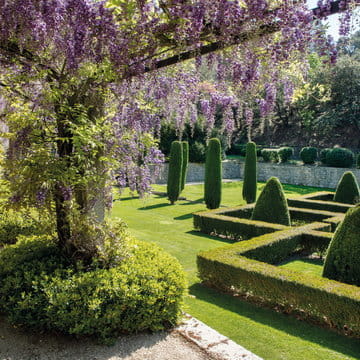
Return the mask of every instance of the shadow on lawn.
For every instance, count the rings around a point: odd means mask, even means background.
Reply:
[[[117,201],[121,201],[134,200],[139,199],[139,196],[129,196],[127,197],[120,197],[113,200],[113,202]]]
[[[189,214],[185,214],[180,216],[174,217],[174,220],[185,220],[189,219],[193,217],[193,213],[187,213]]]
[[[204,202],[204,198],[200,198],[196,200],[191,200],[187,199],[186,202],[184,202],[178,205],[184,206],[185,205],[191,205],[199,203],[203,203]]]
[[[194,230],[188,231],[185,233],[201,237],[210,239],[219,241],[220,242],[228,243],[229,244],[233,244],[234,242],[234,240],[223,237],[219,237],[205,234],[199,231]]]
[[[163,207],[170,206],[172,205],[169,203],[159,203],[161,204],[157,204],[146,206],[139,208],[137,209],[142,210],[150,210]]]
[[[317,344],[351,357],[360,358],[360,347],[358,339],[351,339],[330,330],[313,325],[284,314],[279,313],[273,310],[264,308],[236,297],[226,294],[218,292],[199,283],[196,283],[189,288],[189,293],[199,299],[215,305],[244,317],[286,333]]]

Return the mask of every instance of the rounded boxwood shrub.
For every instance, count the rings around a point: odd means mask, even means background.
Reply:
[[[350,150],[346,148],[334,148],[326,154],[326,163],[328,166],[337,167],[350,167],[353,165],[354,161],[354,153]]]
[[[204,197],[206,205],[208,209],[215,209],[220,206],[221,198],[222,176],[221,153],[221,144],[218,138],[213,138],[209,140],[208,147],[206,155],[205,172]]]
[[[269,149],[262,149],[261,154],[262,157],[264,162],[270,162],[271,160],[271,150]]]
[[[127,248],[128,253],[115,264],[105,267],[96,261],[89,265],[71,264],[62,255],[54,240],[45,236],[20,239],[17,244],[6,247],[0,253],[0,306],[11,322],[48,330],[60,331],[68,334],[96,336],[101,342],[111,342],[119,333],[131,333],[145,330],[156,331],[175,325],[179,319],[186,289],[185,275],[178,261],[153,244],[128,239]]]
[[[281,147],[278,151],[279,158],[281,163],[286,163],[290,158],[293,154],[293,148],[291,147]]]
[[[288,207],[281,183],[276,177],[271,177],[267,182],[260,195],[255,205],[251,219],[291,226],[290,225],[290,216]]]
[[[343,174],[337,186],[336,192],[334,196],[334,201],[343,203],[352,204],[359,202],[359,196],[360,196],[358,183],[354,175],[351,171],[348,171]]]
[[[314,164],[317,158],[317,148],[313,147],[303,147],[300,152],[300,157],[304,163],[305,164]]]
[[[183,155],[182,162],[181,184],[181,186],[180,190],[183,191],[185,187],[186,181],[187,172],[189,159],[189,145],[187,141],[183,141],[182,144]]]
[[[278,163],[280,158],[279,157],[278,150],[276,149],[274,149],[270,151],[270,156],[271,162],[276,163]]]
[[[243,197],[247,203],[251,203],[255,202],[256,198],[257,188],[257,165],[256,144],[253,142],[248,142],[246,149],[246,155],[244,173],[244,179],[242,193]]]
[[[327,165],[327,160],[326,162],[327,155],[332,149],[330,148],[326,148],[321,150],[319,155],[321,163],[325,165]]]
[[[323,276],[327,278],[354,285],[360,286],[360,206],[355,206],[357,207],[348,210],[343,221],[337,229],[329,245],[323,271]]]
[[[171,146],[169,163],[167,185],[167,194],[169,201],[173,204],[177,201],[180,194],[181,186],[182,171],[183,155],[182,144],[178,141],[174,141]]]

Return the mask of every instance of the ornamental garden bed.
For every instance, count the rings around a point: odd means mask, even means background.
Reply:
[[[301,272],[278,265],[290,259],[299,252],[303,254],[323,253],[327,248],[337,224],[343,219],[346,206],[329,200],[331,193],[322,192],[287,200],[291,204],[302,204],[303,207],[289,207],[291,217],[296,220],[313,221],[304,225],[292,227],[258,221],[249,220],[254,205],[246,205],[242,207],[209,211],[194,214],[194,226],[202,232],[225,236],[235,239],[247,240],[197,254],[197,261],[199,276],[204,283],[221,290],[244,296],[248,299],[323,325],[336,329],[341,332],[360,338],[360,294],[359,287],[324,278],[310,273]],[[314,209],[314,205],[323,209]]]

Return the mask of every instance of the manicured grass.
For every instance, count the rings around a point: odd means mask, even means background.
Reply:
[[[318,276],[322,276],[322,272],[323,268],[324,260],[319,258],[307,258],[303,258],[293,259],[289,259],[289,260],[278,265],[281,267],[300,272],[303,272],[307,274]]]
[[[197,277],[196,260],[196,255],[199,251],[211,249],[225,244],[229,241],[205,235],[193,230],[192,219],[192,213],[206,209],[202,202],[203,194],[203,186],[199,185],[187,186],[181,196],[185,196],[189,201],[179,201],[174,205],[170,205],[166,197],[156,195],[143,200],[136,197],[131,197],[127,191],[121,196],[121,200],[115,200],[112,216],[122,217],[128,224],[132,234],[142,240],[154,242],[176,257],[180,261],[188,275],[190,296],[186,299],[187,307],[186,311],[217,330],[265,359],[287,359],[291,360],[316,359],[360,359],[360,342],[356,340],[347,338],[325,329],[314,326],[268,309],[264,309],[238,298],[216,292],[201,285]],[[223,183],[223,196],[222,205],[233,206],[244,204],[241,196],[242,190],[242,182]],[[284,185],[284,189],[287,196],[301,195],[323,189]],[[153,186],[158,191],[165,191],[165,186]],[[265,185],[260,183],[259,190]]]

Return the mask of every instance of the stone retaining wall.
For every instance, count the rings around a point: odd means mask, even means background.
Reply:
[[[258,181],[265,181],[272,176],[277,176],[282,183],[287,184],[310,186],[329,188],[335,188],[343,173],[348,170],[352,171],[360,183],[360,169],[353,168],[349,169],[329,167],[313,165],[302,165],[280,164],[266,163],[258,162]],[[235,161],[223,161],[223,179],[243,179],[244,163]],[[187,182],[200,182],[204,181],[204,164],[198,164],[190,163],[187,176]],[[168,164],[164,164],[158,177],[153,178],[153,182],[159,184],[165,184],[167,180]]]

